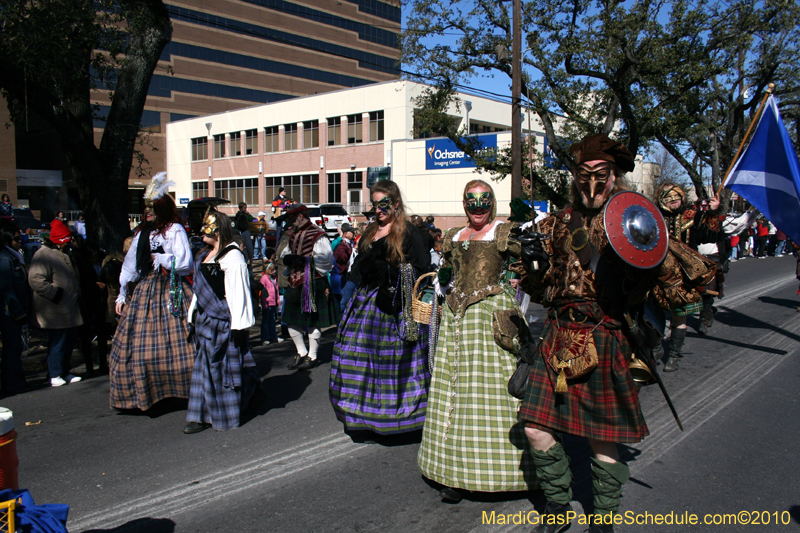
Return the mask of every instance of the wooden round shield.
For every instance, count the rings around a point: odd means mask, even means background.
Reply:
[[[615,252],[627,263],[637,268],[646,269],[658,266],[664,259],[667,253],[669,237],[665,221],[657,207],[646,197],[638,193],[630,191],[622,191],[611,197],[607,204],[604,215],[604,227],[610,243]]]

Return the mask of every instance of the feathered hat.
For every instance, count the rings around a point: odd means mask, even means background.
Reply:
[[[150,183],[145,190],[144,196],[145,204],[148,206],[152,206],[154,201],[163,197],[168,191],[169,187],[177,185],[172,181],[167,181],[167,172],[160,172],[155,175]]]

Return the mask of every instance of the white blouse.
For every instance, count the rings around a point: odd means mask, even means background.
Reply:
[[[231,315],[231,330],[244,330],[252,327],[255,323],[250,287],[250,274],[243,254],[232,251],[223,256],[219,261],[220,267],[224,273],[225,296]],[[194,295],[189,307],[187,320],[191,323],[194,310],[197,305],[197,296]],[[227,247],[237,247],[236,243],[232,243]],[[196,273],[197,276],[203,273]]]
[[[334,261],[334,257],[330,241],[325,235],[316,240],[312,250],[312,254],[316,270],[323,275],[327,274],[332,269]],[[281,258],[292,254],[290,246],[286,246],[281,254]]]
[[[154,232],[150,234],[150,250],[156,250],[160,245],[165,253],[153,253],[155,270],[163,266],[166,270],[172,270],[173,257],[175,261],[175,272],[182,277],[191,273],[193,264],[193,258],[189,241],[184,226],[173,222],[166,230],[163,235]],[[134,237],[124,260],[120,276],[120,293],[115,303],[124,303],[127,295],[127,283],[138,280],[139,276],[136,267],[136,255],[141,232],[138,232]]]

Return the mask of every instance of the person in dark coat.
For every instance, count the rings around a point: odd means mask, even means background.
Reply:
[[[21,252],[21,238],[19,228],[13,224],[5,224],[0,231],[0,304],[2,308],[0,315],[0,330],[3,348],[0,370],[0,388],[3,394],[15,394],[28,389],[23,369],[21,357],[23,348],[22,341],[22,328],[28,322],[29,290],[25,265]]]

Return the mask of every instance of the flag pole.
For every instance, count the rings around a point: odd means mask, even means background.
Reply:
[[[719,188],[716,193],[716,197],[718,198],[733,167],[738,160],[739,156],[743,150],[744,146],[750,135],[751,130],[758,121],[761,115],[764,105],[774,89],[775,85],[774,83],[769,83],[765,94],[758,108],[756,115],[749,126],[743,139],[722,180]]]

